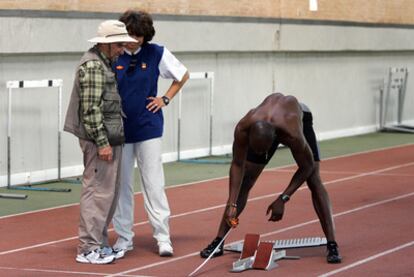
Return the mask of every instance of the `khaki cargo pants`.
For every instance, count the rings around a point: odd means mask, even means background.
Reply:
[[[82,188],[80,200],[80,219],[78,232],[79,236],[78,254],[85,253],[96,249],[108,245],[108,240],[107,227],[111,221],[117,205],[120,182],[120,169],[122,150],[122,146],[113,146],[113,161],[104,161],[98,158],[98,151],[97,147],[93,142],[79,139],[81,149],[83,153],[84,165]]]

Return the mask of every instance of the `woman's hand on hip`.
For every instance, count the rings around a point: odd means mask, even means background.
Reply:
[[[161,109],[161,108],[165,106],[164,102],[161,97],[149,97],[146,99],[151,101],[146,107],[148,110],[154,113],[155,113]]]

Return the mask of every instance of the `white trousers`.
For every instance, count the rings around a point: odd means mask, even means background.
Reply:
[[[144,202],[144,206],[153,229],[153,237],[159,242],[170,242],[169,223],[170,211],[168,201],[164,189],[165,183],[164,174],[161,157],[162,151],[162,143],[161,138],[156,138],[136,143],[129,143],[124,145],[121,168],[121,183],[117,208],[113,218],[114,229],[118,235],[118,239],[113,248],[128,248],[133,246],[133,240],[134,234],[133,230],[134,216],[134,163],[136,158],[141,177],[141,186]]]

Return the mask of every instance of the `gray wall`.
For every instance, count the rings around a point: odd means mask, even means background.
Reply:
[[[414,29],[409,26],[399,27],[333,23],[230,18],[180,17],[159,16],[155,18],[157,33],[154,41],[165,45],[187,66],[190,72],[211,71],[215,73],[215,85],[213,139],[215,153],[230,152],[235,123],[249,110],[261,102],[265,96],[274,91],[295,95],[314,111],[316,135],[322,139],[372,132],[378,127],[379,115],[378,91],[389,67],[400,66],[414,68]],[[0,16],[0,186],[6,185],[7,163],[7,92],[5,84],[7,80],[63,79],[63,117],[65,114],[77,62],[84,51],[91,46],[86,40],[95,35],[96,28],[103,18],[90,14],[93,20],[86,15],[65,17],[51,13],[37,17],[33,16],[13,17],[3,11]],[[12,183],[50,179],[56,176],[57,154],[57,89],[20,89],[13,92],[12,165]],[[184,89],[182,95],[181,146],[184,157],[203,154],[208,146],[209,116],[209,83],[204,80],[190,80]],[[176,160],[178,113],[178,97],[165,110],[164,161]],[[80,150],[76,138],[63,132],[62,141],[62,172],[64,176],[79,174],[82,170]],[[414,86],[409,77],[404,117],[409,121],[414,121]],[[159,92],[164,93],[170,81],[160,80]],[[117,18],[114,13],[105,18]]]

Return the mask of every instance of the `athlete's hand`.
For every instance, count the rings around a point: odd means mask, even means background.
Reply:
[[[234,204],[227,204],[225,214],[225,220],[228,225],[233,228],[237,227],[239,220],[237,217],[237,206]]]
[[[267,210],[266,215],[270,215],[269,214],[271,211],[271,216],[269,217],[269,221],[278,221],[282,219],[284,212],[284,205],[283,201],[279,198],[270,204]]]

